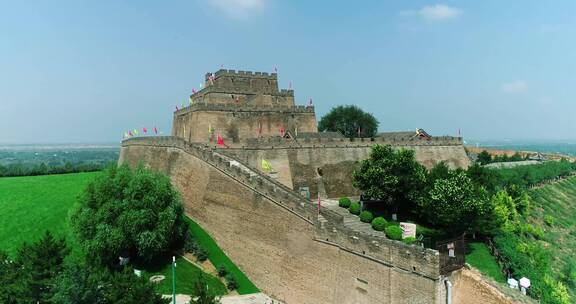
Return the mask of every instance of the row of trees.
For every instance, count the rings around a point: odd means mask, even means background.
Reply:
[[[511,162],[527,160],[528,159],[528,155],[527,154],[524,158],[520,153],[517,152],[511,156],[509,156],[505,154],[492,156],[488,151],[484,150],[478,154],[477,157],[477,161],[482,165],[499,162]]]
[[[381,200],[391,212],[455,233],[468,232],[493,235],[502,229],[507,231],[516,226],[519,215],[528,211],[529,199],[526,193],[526,188],[544,180],[570,174],[576,169],[576,164],[566,161],[545,163],[541,165],[516,167],[508,169],[487,169],[476,163],[467,170],[459,169],[451,170],[442,161],[429,171],[416,161],[413,150],[395,150],[388,146],[374,145],[368,159],[362,161],[353,174],[353,185],[361,190],[365,199]]]
[[[11,260],[7,253],[0,251],[0,303],[10,304],[23,303],[42,303],[67,304],[71,303],[84,304],[94,303],[111,304],[119,303],[132,304],[153,304],[170,303],[154,292],[154,287],[146,280],[134,275],[132,269],[127,268],[121,271],[112,271],[105,268],[92,267],[83,263],[77,264],[70,262],[66,262],[70,251],[63,239],[57,239],[47,232],[40,240],[31,244],[23,244],[19,249],[15,259]]]
[[[63,165],[51,165],[44,163],[31,166],[26,166],[20,163],[16,164],[12,164],[5,166],[0,165],[0,177],[28,176],[32,176],[52,174],[62,174],[69,173],[88,172],[99,171],[112,164],[112,163],[103,164],[99,163],[72,163],[68,162]]]

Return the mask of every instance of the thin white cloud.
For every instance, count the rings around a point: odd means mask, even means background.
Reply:
[[[507,93],[516,93],[525,92],[528,88],[528,83],[522,80],[518,80],[516,81],[511,82],[507,83],[504,83],[501,87],[502,91],[506,92]]]
[[[462,10],[457,8],[441,4],[435,4],[433,5],[425,6],[418,10],[408,10],[400,12],[400,16],[411,17],[415,16],[420,17],[427,20],[436,21],[440,21],[457,18],[462,14]]]
[[[250,16],[263,10],[265,6],[265,0],[208,0],[209,4],[227,16],[233,18],[238,19],[242,19]]]

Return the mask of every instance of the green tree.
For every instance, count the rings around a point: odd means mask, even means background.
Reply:
[[[488,206],[487,194],[485,190],[474,185],[471,179],[467,177],[465,173],[461,171],[452,171],[448,179],[440,179],[436,180],[433,187],[429,192],[430,197],[426,200],[422,200],[422,210],[427,219],[431,224],[456,232],[462,232],[473,226],[476,221],[480,219],[485,212]]]
[[[54,291],[54,295],[52,299],[52,303],[57,304],[65,304],[69,303],[84,304],[103,303],[102,299],[104,297],[99,279],[99,269],[89,269],[87,265],[77,264],[71,264],[57,277]]]
[[[330,112],[323,116],[320,121],[318,127],[319,131],[329,131],[340,132],[346,137],[350,138],[363,137],[372,137],[376,136],[379,123],[373,115],[364,111],[355,105],[347,105],[345,106],[339,106],[332,108]]]
[[[61,275],[56,280],[55,292],[51,303],[58,304],[66,304],[70,303],[81,304],[114,304],[118,303],[127,304],[161,304],[170,303],[170,299],[162,299],[161,295],[156,294],[153,286],[147,279],[138,277],[134,274],[132,268],[127,267],[120,271],[110,271],[105,268],[99,268],[81,264],[68,265]]]
[[[192,295],[189,295],[193,298],[196,298],[195,304],[219,304],[220,302],[217,296],[214,292],[209,289],[209,286],[203,273],[200,274],[193,283],[193,290],[194,290]]]
[[[442,161],[438,163],[428,172],[427,178],[427,182],[429,186],[433,186],[434,182],[438,179],[445,179],[449,177],[451,172],[445,161]]]
[[[478,162],[482,165],[488,164],[492,162],[492,156],[485,150],[484,150],[478,154],[477,157],[477,162]]]
[[[403,149],[396,151],[389,146],[373,145],[369,158],[360,162],[360,166],[353,173],[353,185],[362,191],[365,198],[370,199],[376,199],[385,201],[393,210],[404,214],[415,209],[424,192],[424,188],[426,179],[426,169],[415,160],[415,155],[413,150],[405,150]]]
[[[53,290],[56,276],[61,273],[64,267],[63,263],[65,258],[69,252],[64,239],[55,239],[48,230],[41,239],[34,243],[30,244],[25,243],[19,248],[17,257],[15,262],[19,270],[20,283],[24,285],[34,303],[38,302],[45,303],[52,297]]]
[[[7,253],[0,251],[0,303],[7,304],[12,304],[32,302],[30,295],[24,284],[19,272],[20,267],[18,264],[11,260]]]
[[[149,170],[140,165],[134,171],[125,165],[117,168],[113,167],[109,168],[101,175],[88,185],[79,202],[79,206],[72,214],[72,226],[84,250],[97,262],[102,265],[112,266],[117,263],[120,255],[127,254],[138,262],[149,263],[182,243],[187,227],[183,219],[183,208],[179,195],[166,176]]]

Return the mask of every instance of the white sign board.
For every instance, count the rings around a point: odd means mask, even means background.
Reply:
[[[412,223],[401,222],[400,225],[400,226],[403,231],[402,235],[402,239],[404,239],[408,237],[416,237],[416,224]]]

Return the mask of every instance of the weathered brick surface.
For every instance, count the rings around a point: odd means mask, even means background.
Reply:
[[[337,246],[315,240],[316,235],[320,236],[323,229],[312,225],[250,190],[196,157],[185,153],[180,148],[141,146],[126,146],[122,148],[120,161],[134,164],[143,160],[148,166],[168,173],[182,193],[187,213],[208,231],[225,251],[252,280],[266,292],[289,303],[441,303],[437,290],[440,278],[431,278],[368,258],[372,254],[401,265],[402,255],[411,251],[398,249],[408,247],[399,243],[398,248],[376,249],[366,245],[359,245],[348,235],[342,235],[330,241],[337,241],[341,238],[341,245]],[[419,261],[415,258],[408,258],[404,267],[410,269],[409,265],[417,265],[418,270],[431,272],[425,260]]]

